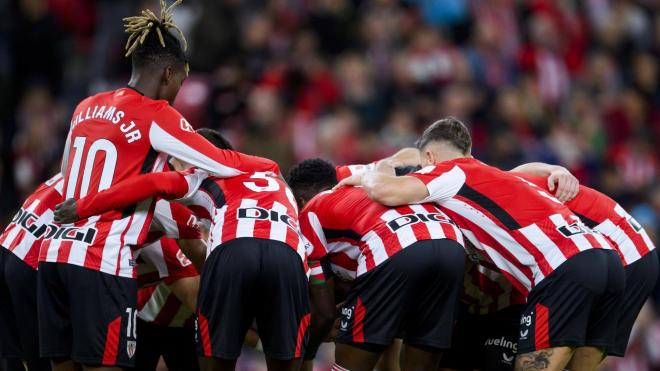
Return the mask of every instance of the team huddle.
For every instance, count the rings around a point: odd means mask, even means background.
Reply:
[[[294,166],[286,177],[272,160],[237,152],[218,131],[194,128],[171,106],[188,72],[183,34],[175,38],[170,11],[178,2],[156,14],[150,11],[126,19],[127,53],[132,59],[132,76],[126,87],[93,95],[76,106],[63,153],[61,171],[30,194],[0,237],[0,357],[6,370],[155,370],[161,356],[170,370],[233,370],[244,346],[262,349],[269,370],[312,370],[318,347],[324,342],[335,343],[334,370],[594,370],[607,355],[623,357],[634,321],[658,280],[656,249],[646,232],[623,208],[605,194],[581,185],[563,167],[531,162],[506,171],[486,165],[471,156],[472,141],[467,127],[454,117],[443,118],[427,127],[414,148],[407,148],[370,165],[333,164],[321,159],[307,159]]]

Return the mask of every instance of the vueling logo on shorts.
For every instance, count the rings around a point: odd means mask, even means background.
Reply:
[[[352,307],[343,307],[341,311],[340,328],[340,330],[346,330],[348,327],[349,321],[351,320],[354,310],[354,306],[350,306]]]
[[[488,338],[485,342],[484,346],[496,346],[501,347],[517,352],[517,342],[515,341],[508,340],[503,336],[500,338]]]
[[[414,214],[408,214],[402,215],[388,222],[387,221],[387,225],[394,233],[401,228],[418,223],[425,223],[434,222],[447,223],[452,224],[452,221],[445,216],[444,214],[440,213],[418,213]]]
[[[526,327],[528,328],[522,329],[520,331],[520,339],[523,340],[527,339],[527,337],[529,333],[529,329],[528,327],[530,327],[532,323],[532,317],[534,314],[534,312],[532,312],[528,315],[523,315],[522,314],[520,323],[521,327]]]

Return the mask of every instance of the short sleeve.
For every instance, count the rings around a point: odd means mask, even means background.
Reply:
[[[302,234],[310,242],[311,248],[307,250],[308,260],[319,261],[328,255],[327,245],[327,241],[318,215],[313,211],[305,209],[301,212],[299,221]]]
[[[412,176],[422,181],[427,188],[429,196],[419,202],[428,202],[443,203],[455,196],[465,184],[466,180],[466,174],[459,166],[452,163],[444,163],[434,166],[428,166],[406,176]]]

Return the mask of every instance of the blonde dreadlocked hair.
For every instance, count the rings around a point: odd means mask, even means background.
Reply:
[[[160,15],[158,16],[150,9],[141,10],[141,15],[123,18],[125,31],[129,36],[125,46],[126,52],[125,57],[132,56],[134,63],[138,64],[142,64],[142,59],[148,58],[151,54],[153,60],[157,60],[160,57],[153,54],[172,54],[175,58],[183,61],[186,74],[188,73],[188,64],[183,53],[187,48],[187,42],[185,37],[181,30],[173,21],[171,12],[173,8],[180,4],[183,0],[177,0],[167,7],[165,0],[160,0]],[[183,46],[181,46],[178,39],[168,31],[173,28],[180,37]],[[154,34],[154,29],[157,36],[158,45],[156,41]],[[160,46],[162,50],[155,50],[156,46]]]

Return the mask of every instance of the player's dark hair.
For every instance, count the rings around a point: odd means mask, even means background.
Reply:
[[[207,128],[201,128],[195,131],[220,149],[234,150],[234,149],[230,142],[219,132],[215,130]]]
[[[126,44],[126,56],[131,56],[133,70],[149,66],[160,66],[169,65],[182,66],[188,72],[187,60],[184,52],[187,47],[186,39],[181,31],[172,19],[171,10],[176,6],[180,4],[182,0],[178,0],[167,7],[164,0],[160,0],[160,17],[148,9],[142,11],[140,15],[124,18],[125,32],[130,34]],[[181,41],[171,33],[170,29],[174,30],[179,34]]]
[[[299,203],[303,203],[314,197],[317,193],[330,189],[338,183],[335,167],[329,162],[319,158],[303,160],[291,169],[287,178],[287,182],[294,193]]]
[[[443,141],[447,142],[461,151],[462,154],[466,155],[470,154],[472,143],[470,134],[468,128],[459,120],[453,117],[447,117],[435,122],[424,131],[422,135],[416,143],[417,148],[421,150],[426,147],[429,143],[436,141]]]

